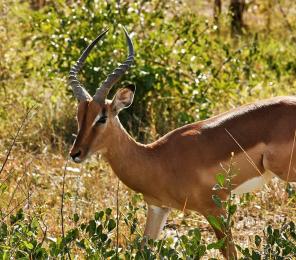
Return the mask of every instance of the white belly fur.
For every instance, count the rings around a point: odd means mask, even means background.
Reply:
[[[266,172],[260,176],[252,178],[253,179],[248,180],[240,185],[234,189],[233,189],[231,193],[234,194],[239,195],[259,190],[263,188],[265,184],[266,184],[276,175],[271,172]]]

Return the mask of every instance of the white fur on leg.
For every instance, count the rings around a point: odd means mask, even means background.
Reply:
[[[157,239],[159,236],[166,222],[170,210],[169,208],[165,208],[159,207],[152,205],[148,205],[148,210],[146,224],[144,234],[144,236],[149,238],[152,239]]]

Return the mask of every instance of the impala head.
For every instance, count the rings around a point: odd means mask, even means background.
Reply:
[[[123,109],[129,106],[133,101],[135,86],[131,85],[127,87],[118,90],[112,100],[107,100],[107,95],[114,84],[118,81],[133,62],[134,58],[134,51],[132,42],[126,30],[124,30],[129,51],[127,59],[117,68],[112,72],[96,91],[95,95],[92,98],[79,81],[77,75],[82,67],[85,60],[93,47],[107,32],[107,30],[102,33],[86,48],[77,62],[71,69],[69,75],[69,83],[75,95],[79,102],[77,115],[78,125],[78,134],[70,152],[70,155],[74,161],[78,163],[83,161],[87,156],[97,151],[102,151],[107,147],[109,138],[115,138],[112,135],[112,129],[118,125],[117,118],[118,113]]]

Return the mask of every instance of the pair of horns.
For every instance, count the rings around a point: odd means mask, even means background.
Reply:
[[[127,59],[118,67],[110,74],[109,74],[107,78],[96,91],[95,95],[93,96],[93,100],[99,103],[104,103],[107,96],[110,90],[113,86],[122,76],[128,69],[134,61],[134,51],[133,44],[125,28],[123,27],[126,38],[127,46],[128,44],[129,53]],[[88,93],[78,79],[77,75],[83,66],[85,60],[88,56],[90,52],[98,41],[108,32],[108,29],[103,32],[85,49],[80,57],[76,63],[71,69],[69,73],[69,83],[72,88],[75,96],[79,101],[84,101],[92,99],[89,93]]]

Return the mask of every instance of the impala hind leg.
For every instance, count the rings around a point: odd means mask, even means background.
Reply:
[[[148,210],[146,224],[144,233],[144,237],[150,239],[157,239],[159,236],[165,224],[170,211],[170,209],[168,208],[159,207],[152,205],[148,205]]]

